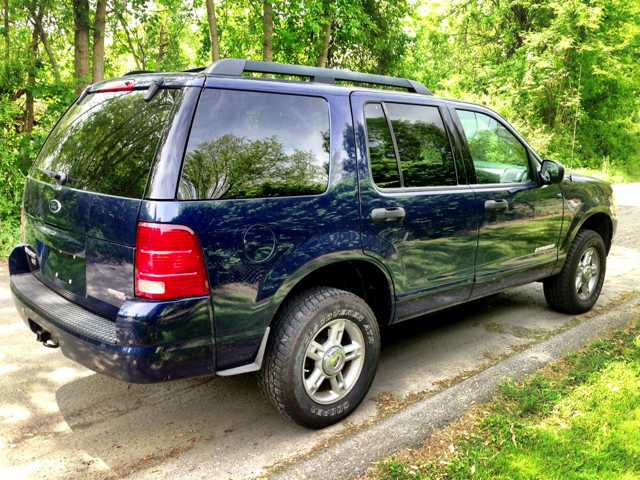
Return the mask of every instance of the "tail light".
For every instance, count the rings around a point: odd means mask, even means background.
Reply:
[[[203,256],[199,241],[193,230],[185,226],[169,224],[158,224],[142,222],[137,226],[135,261],[135,290],[136,296],[152,299],[173,299],[182,297],[208,295],[209,289]]]
[[[20,221],[21,239],[22,243],[24,243],[24,235],[23,216],[23,210],[21,207],[20,214]]]

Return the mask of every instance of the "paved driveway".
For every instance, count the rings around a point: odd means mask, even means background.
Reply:
[[[540,284],[534,284],[385,330],[380,368],[368,398],[347,423],[320,431],[309,431],[283,420],[263,403],[253,375],[196,379],[157,385],[129,385],[95,374],[62,356],[59,350],[47,349],[37,344],[14,310],[10,296],[6,263],[0,263],[0,478],[62,478],[86,476],[101,478],[138,477],[171,478],[190,476],[194,478],[252,477],[267,473],[272,466],[321,448],[346,428],[376,419],[380,411],[395,405],[390,391],[399,398],[426,394],[446,382],[479,369],[569,325],[573,317],[553,312],[545,303]],[[626,293],[640,290],[640,184],[616,187],[620,221],[618,235],[608,261],[608,273],[603,293],[596,308],[604,312]]]

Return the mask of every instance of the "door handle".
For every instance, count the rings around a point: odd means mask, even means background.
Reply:
[[[508,201],[504,199],[498,200],[487,200],[485,203],[485,211],[495,212],[504,211],[508,209]]]
[[[372,220],[377,223],[382,223],[394,221],[400,221],[404,219],[405,215],[405,210],[401,207],[389,207],[387,208],[377,208],[371,211],[371,216]]]

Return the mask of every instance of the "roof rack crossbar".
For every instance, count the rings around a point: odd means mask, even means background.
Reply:
[[[286,75],[291,76],[309,77],[310,81],[324,83],[335,83],[335,81],[345,81],[403,88],[413,93],[428,95],[433,95],[425,86],[416,81],[408,79],[356,72],[315,67],[230,58],[217,61],[204,69],[204,73],[218,75],[240,76],[245,72]]]

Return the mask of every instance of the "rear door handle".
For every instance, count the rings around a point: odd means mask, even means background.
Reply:
[[[377,208],[371,211],[371,216],[372,220],[377,223],[382,223],[394,221],[400,221],[404,219],[405,215],[405,210],[401,207],[389,207],[387,208]]]
[[[501,200],[489,200],[485,201],[485,210],[493,212],[504,211],[508,209],[508,201],[504,199],[499,199]]]

